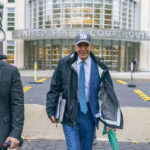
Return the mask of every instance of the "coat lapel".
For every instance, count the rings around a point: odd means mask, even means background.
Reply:
[[[98,127],[98,119],[95,118],[95,113],[96,115],[98,111],[99,113],[98,104],[98,93],[100,85],[100,77],[99,75],[97,66],[93,60],[91,58],[91,68],[90,79],[89,90],[89,94],[90,106],[94,121],[97,127]]]

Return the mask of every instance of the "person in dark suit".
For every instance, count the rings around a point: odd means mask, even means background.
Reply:
[[[54,73],[52,78],[49,92],[47,94],[46,108],[48,116],[53,124],[58,122],[55,118],[55,113],[60,93],[62,95],[62,99],[66,99],[65,109],[62,124],[66,140],[67,150],[92,150],[93,144],[95,126],[98,128],[99,119],[107,126],[107,134],[110,129],[115,131],[117,127],[118,128],[123,129],[123,119],[118,100],[115,93],[112,80],[109,73],[108,67],[98,58],[96,58],[92,52],[93,46],[90,34],[86,33],[81,33],[76,35],[74,48],[75,52],[61,59]]]
[[[22,131],[24,122],[24,98],[23,89],[19,73],[17,68],[7,63],[0,60],[0,150],[4,150],[3,145],[3,143],[10,141],[11,142],[11,146],[8,148],[12,149],[17,147],[20,141]]]

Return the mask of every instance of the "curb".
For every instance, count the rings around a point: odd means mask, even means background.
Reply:
[[[112,79],[120,79],[131,80],[131,72],[118,72],[110,71],[110,72]],[[134,72],[136,73],[132,73],[133,79],[134,80],[150,80],[150,72]],[[39,70],[41,71],[37,71],[37,77],[44,77],[51,78],[53,74],[54,70]],[[34,77],[34,71],[32,70],[19,70],[21,77]]]

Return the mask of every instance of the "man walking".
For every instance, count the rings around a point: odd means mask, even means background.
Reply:
[[[20,141],[22,131],[23,127],[24,119],[24,97],[22,85],[19,73],[16,67],[13,66],[7,63],[0,60],[0,150],[5,150],[3,147],[3,143],[10,141],[11,143],[10,147],[8,148],[12,149],[17,147]]]
[[[62,98],[66,100],[66,105],[63,119],[62,123],[67,145],[67,150],[92,150],[93,144],[94,130],[98,125],[99,120],[100,120],[107,125],[107,133],[111,129],[115,131],[115,128],[123,128],[123,120],[118,101],[116,95],[114,91],[113,85],[107,66],[103,63],[97,58],[92,54],[93,45],[91,41],[91,36],[87,33],[81,33],[76,35],[74,48],[75,52],[61,59],[54,73],[51,81],[50,90],[47,94],[47,98],[46,109],[51,122],[56,123],[55,114],[57,104],[60,93],[62,93]]]

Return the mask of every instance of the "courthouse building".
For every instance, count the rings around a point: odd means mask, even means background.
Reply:
[[[149,19],[150,12],[149,8],[150,4],[150,0],[20,0],[8,0],[13,2],[5,4],[5,18],[3,26],[5,27],[6,34],[10,34],[9,35],[4,43],[4,53],[8,55],[11,63],[12,63],[21,69],[33,69],[34,65],[34,62],[38,62],[38,69],[55,69],[60,58],[69,54],[73,51],[74,38],[77,33],[82,32],[87,32],[91,34],[94,45],[93,53],[98,57],[104,60],[104,61],[112,71],[129,71],[131,61],[136,57],[138,64],[138,70],[145,71],[150,70],[150,17]],[[10,48],[13,55],[9,52]]]

